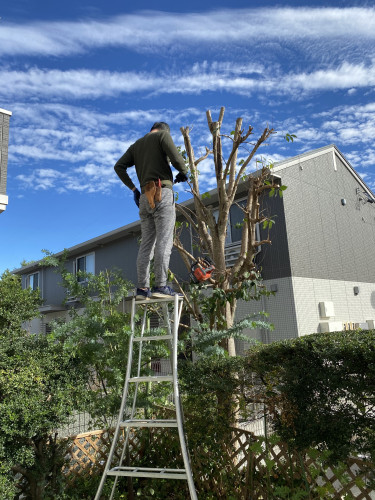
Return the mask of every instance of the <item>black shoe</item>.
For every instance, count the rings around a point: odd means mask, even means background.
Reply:
[[[151,291],[152,297],[153,298],[167,298],[172,296],[176,296],[183,297],[183,294],[175,292],[171,287],[167,286],[162,286],[160,287],[153,287]]]
[[[151,297],[151,292],[149,288],[144,289],[140,288],[137,288],[136,293],[136,300],[149,300]]]

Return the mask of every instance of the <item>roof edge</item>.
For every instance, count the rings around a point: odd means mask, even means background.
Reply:
[[[339,152],[338,148],[333,144],[329,144],[331,145],[323,146],[323,147],[307,151],[307,152],[288,158],[279,162],[275,162],[273,167],[273,171],[275,171],[280,167],[285,166],[289,164],[297,162],[302,159],[305,160],[311,157],[315,156],[319,154],[324,154],[324,153],[334,149],[335,150]]]
[[[0,113],[6,114],[10,116],[12,116],[12,112],[10,111],[8,111],[4,109],[0,108]]]

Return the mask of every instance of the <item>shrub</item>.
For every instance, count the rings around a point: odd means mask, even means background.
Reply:
[[[351,454],[364,454],[373,460],[375,456],[375,331],[348,331],[310,335],[297,339],[278,342],[268,345],[252,345],[246,357],[248,371],[256,373],[261,383],[260,391],[276,431],[281,437],[301,450],[315,445],[322,449],[330,449],[332,460],[344,460]]]

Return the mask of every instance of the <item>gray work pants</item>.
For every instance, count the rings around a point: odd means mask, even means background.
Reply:
[[[172,247],[176,215],[175,209],[174,194],[171,188],[162,188],[162,200],[155,203],[155,207],[152,211],[148,202],[146,195],[142,194],[140,198],[139,212],[141,223],[141,243],[138,254],[137,262],[138,288],[145,288],[150,286],[150,261],[154,256],[155,287],[165,286],[167,282],[169,264]]]

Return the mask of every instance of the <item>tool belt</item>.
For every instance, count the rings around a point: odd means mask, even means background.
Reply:
[[[141,192],[146,195],[149,204],[151,209],[155,209],[155,202],[160,202],[162,199],[162,187],[172,188],[168,184],[164,184],[164,182],[159,179],[156,181],[152,181],[148,182],[145,186],[141,188]]]

